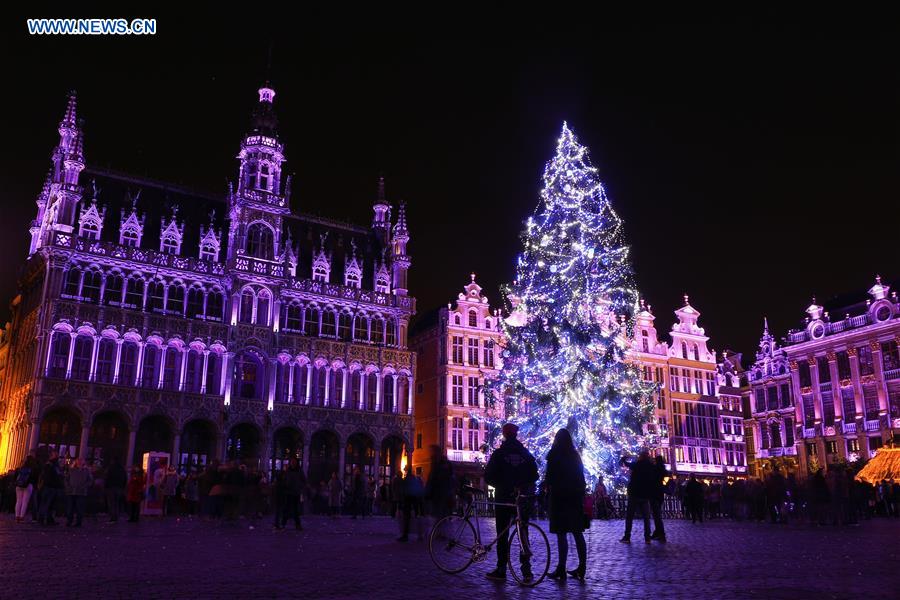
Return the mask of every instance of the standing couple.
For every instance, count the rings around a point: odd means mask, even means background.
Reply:
[[[586,545],[583,533],[585,526],[584,498],[586,486],[581,458],[574,446],[568,429],[560,429],[548,454],[545,484],[548,489],[550,532],[557,534],[559,562],[555,571],[549,575],[552,579],[565,580],[568,574],[579,580],[584,580],[586,568]],[[485,472],[485,481],[495,488],[495,498],[498,503],[515,503],[517,490],[527,494],[532,493],[539,476],[535,459],[517,439],[518,427],[508,422],[502,429],[504,440],[500,447],[492,453]],[[509,549],[509,539],[502,535],[497,545],[498,567],[486,575],[489,579],[505,580]],[[515,507],[497,506],[495,511],[496,531],[503,531],[516,516]],[[568,541],[567,537],[570,532],[574,536],[579,562],[577,569],[567,571]],[[523,558],[523,574],[528,572],[527,558]]]

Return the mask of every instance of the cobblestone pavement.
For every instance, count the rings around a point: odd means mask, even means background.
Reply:
[[[249,521],[219,524],[192,519],[144,520],[138,524],[87,521],[82,529],[16,524],[5,514],[0,519],[0,598],[261,598],[280,597],[331,598],[639,598],[687,598],[707,600],[722,598],[900,598],[900,522],[881,519],[846,528],[718,522],[695,525],[680,521],[668,523],[669,543],[646,545],[638,536],[629,546],[617,542],[623,530],[622,521],[594,522],[588,534],[589,566],[587,583],[546,581],[532,589],[490,582],[484,576],[493,559],[452,577],[439,572],[430,561],[425,542],[398,543],[396,523],[383,517],[359,520],[306,517],[304,531],[273,531],[266,519],[251,529]]]

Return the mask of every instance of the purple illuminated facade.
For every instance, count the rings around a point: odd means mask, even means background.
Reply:
[[[780,348],[765,326],[756,361],[749,371],[751,427],[754,442],[753,471],[762,475],[774,466],[797,470],[800,475],[844,461],[851,462],[872,456],[878,448],[896,441],[900,433],[900,306],[895,292],[878,277],[864,300],[828,311],[814,301],[808,308],[805,327],[789,332]]]
[[[0,466],[16,465],[29,450],[45,448],[103,463],[115,456],[130,465],[150,450],[170,452],[179,465],[201,465],[216,460],[240,460],[266,470],[296,456],[313,481],[358,468],[384,481],[412,451],[415,357],[407,348],[407,330],[416,302],[408,293],[409,239],[404,205],[393,214],[380,181],[369,228],[291,211],[291,178],[282,173],[285,156],[273,106],[275,91],[268,86],[261,88],[249,131],[240,144],[238,177],[223,197],[200,194],[169,184],[90,168],[86,164],[74,93],[59,126],[60,140],[52,155],[53,165],[39,197],[8,340],[10,360],[0,391]]]

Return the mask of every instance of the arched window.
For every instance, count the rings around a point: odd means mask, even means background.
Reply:
[[[143,308],[144,280],[136,276],[131,276],[127,281],[125,299],[125,304],[127,308],[142,310]]]
[[[184,302],[185,288],[179,283],[174,283],[169,286],[168,290],[166,312],[169,314],[173,314],[184,315]]]
[[[384,320],[380,317],[375,317],[371,322],[371,341],[376,344],[382,344],[384,341]]]
[[[360,313],[355,316],[353,330],[353,339],[357,341],[369,341],[368,322],[364,315]]]
[[[477,327],[477,311],[473,309],[468,312],[468,325],[471,327]]]
[[[693,344],[693,358],[696,362],[700,360],[699,355],[699,348],[697,344]]]
[[[177,391],[179,389],[182,358],[182,353],[177,346],[167,346],[164,350],[163,388],[167,390]]]
[[[489,319],[485,319],[485,328],[487,329],[491,329],[491,320]]]
[[[244,289],[241,293],[239,317],[239,322],[248,324],[253,322],[253,306],[255,297],[251,289]]]
[[[335,314],[332,308],[326,308],[322,314],[322,322],[321,335],[329,337],[335,337]]]
[[[224,296],[221,290],[217,289],[213,289],[207,293],[205,316],[207,320],[221,321],[223,317],[224,303]]]
[[[345,369],[338,369],[332,368],[331,373],[330,398],[330,406],[335,407],[340,407],[343,397],[343,390],[345,383]]]
[[[246,253],[251,256],[262,259],[271,260],[274,253],[273,232],[268,226],[262,223],[254,223],[249,227],[247,237]]]
[[[128,247],[137,247],[139,239],[138,233],[132,229],[127,229],[122,232],[122,245]]]
[[[338,339],[347,341],[350,340],[352,317],[349,313],[342,312],[339,316],[338,325],[338,331],[337,335]]]
[[[285,403],[288,401],[289,381],[290,383],[289,375],[291,366],[289,362],[277,362],[275,366],[276,370],[275,393],[274,402]]]
[[[387,318],[386,321],[386,325],[385,344],[389,346],[396,346],[396,328],[395,323],[393,318]]]
[[[221,395],[221,377],[222,357],[218,352],[210,351],[207,357],[207,367],[206,394]]]
[[[299,332],[302,331],[302,306],[297,303],[292,303],[285,306],[285,319],[283,329],[287,331]]]
[[[360,387],[362,382],[363,372],[361,369],[355,369],[350,372],[350,389],[348,390],[350,399],[348,402],[348,407],[358,409],[360,404]]]
[[[460,325],[461,323],[461,319],[459,314],[457,314],[454,319],[454,324],[456,325]]]
[[[269,191],[270,175],[270,167],[266,164],[262,164],[259,171],[258,188],[265,191]]]
[[[394,395],[394,389],[395,375],[391,374],[385,374],[382,381],[383,386],[382,395],[382,410],[389,413],[394,412],[394,404],[395,400]]]
[[[261,290],[258,294],[257,299],[256,324],[266,326],[269,324],[269,315],[271,303],[271,294],[266,290]]]
[[[682,358],[687,359],[688,359],[688,355],[687,344],[683,342],[682,341],[681,348]]]
[[[304,330],[304,334],[311,337],[317,337],[319,334],[319,311],[317,307],[310,305],[305,309]]]
[[[66,276],[64,287],[64,295],[74,297],[78,296],[81,282],[82,271],[73,267],[68,270]]]
[[[80,227],[79,235],[86,238],[94,240],[99,240],[100,230],[99,225],[92,220],[88,220],[83,223]]]
[[[93,270],[84,271],[84,276],[82,284],[82,291],[81,295],[84,300],[96,303],[99,303],[100,299],[100,291],[102,279],[102,275],[99,271]]]
[[[367,375],[366,388],[366,397],[365,410],[374,411],[376,407],[378,388],[379,383],[377,373],[373,372]]]
[[[188,290],[187,303],[187,309],[186,316],[189,318],[196,318],[204,316],[204,291],[202,287],[194,286]]]
[[[144,388],[151,389],[157,388],[158,384],[158,368],[161,350],[155,343],[146,343],[144,350],[141,381]]]
[[[642,346],[643,352],[648,353],[649,351],[649,342],[648,333],[645,329],[642,332]]]
[[[121,273],[113,272],[107,275],[104,293],[104,304],[109,305],[118,306],[122,301],[122,296],[124,279]]]
[[[195,348],[190,348],[185,366],[184,391],[192,393],[200,393],[202,385],[203,353]]]
[[[89,379],[91,364],[94,339],[89,335],[78,335],[75,339],[73,354],[72,369],[72,379],[86,381]]]
[[[112,384],[114,377],[115,360],[117,351],[117,344],[115,340],[103,337],[100,341],[98,350],[97,361],[96,381],[107,384]]]
[[[117,382],[121,385],[133,386],[135,383],[136,370],[138,354],[139,349],[138,344],[132,341],[125,341],[122,346],[120,363],[119,368],[119,373]]]
[[[307,364],[302,365],[298,364],[295,364],[294,369],[294,384],[293,399],[295,403],[304,404],[306,403],[307,395],[307,380],[310,366]]]
[[[235,365],[235,382],[234,389],[237,393],[238,397],[252,399],[257,399],[262,398],[265,378],[264,368],[261,360],[255,354],[247,352],[241,355]]]
[[[173,255],[178,254],[179,250],[179,243],[177,239],[171,236],[167,236],[162,239],[161,250],[165,254],[169,254]]]
[[[316,366],[313,368],[312,381],[312,390],[310,404],[314,406],[323,406],[325,398],[326,379],[327,371],[325,366]]]
[[[158,280],[155,280],[148,283],[147,296],[147,311],[155,312],[159,312],[163,310],[164,306],[163,306],[165,290],[165,286],[163,282]]]
[[[71,342],[71,335],[66,332],[58,331],[53,333],[50,352],[50,360],[48,370],[48,377],[65,378],[67,373],[68,363],[68,358]]]
[[[203,244],[200,248],[199,258],[202,260],[213,261],[217,260],[218,251],[213,245],[209,244]]]

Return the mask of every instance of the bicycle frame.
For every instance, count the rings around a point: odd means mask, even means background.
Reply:
[[[497,533],[494,539],[484,546],[485,551],[490,551],[493,546],[497,543],[502,536],[508,535],[514,525],[517,529],[518,533],[524,544],[527,548],[528,541],[528,537],[522,535],[522,531],[521,527],[524,522],[522,518],[520,500],[530,496],[519,494],[515,503],[506,503],[483,500],[477,500],[473,498],[468,504],[463,514],[463,520],[474,520],[476,539],[476,543],[481,544],[482,540],[480,528],[480,520],[475,505],[499,507],[497,506],[514,507],[516,510],[516,517],[501,531]]]

